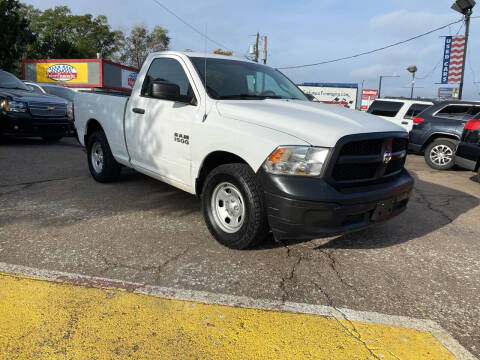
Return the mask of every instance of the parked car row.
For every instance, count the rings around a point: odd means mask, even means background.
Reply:
[[[73,109],[69,105],[68,101],[60,97],[45,93],[39,93],[35,92],[11,73],[0,70],[0,136],[38,136],[48,141],[56,141],[74,131],[73,116]]]
[[[456,165],[474,171],[479,171],[480,163],[480,138],[479,134],[480,122],[480,102],[470,101],[443,101],[437,103],[413,100],[399,99],[380,99],[374,101],[367,111],[402,126],[409,131],[409,150],[414,153],[423,154],[426,162],[431,168],[439,170],[447,170]]]

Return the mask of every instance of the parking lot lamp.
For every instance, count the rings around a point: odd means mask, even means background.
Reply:
[[[454,4],[450,7],[454,10],[464,15],[465,17],[465,43],[464,50],[463,63],[459,88],[459,92],[458,97],[460,101],[462,99],[464,78],[464,76],[466,63],[467,47],[469,35],[470,17],[472,13],[472,10],[476,3],[474,0],[456,0]]]

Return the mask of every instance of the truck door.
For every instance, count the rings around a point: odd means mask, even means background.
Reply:
[[[190,168],[191,163],[190,144],[190,138],[192,123],[198,115],[198,106],[175,101],[159,99],[151,97],[151,83],[155,80],[163,80],[179,85],[181,95],[193,94],[193,90],[186,72],[187,68],[180,58],[168,57],[160,57],[153,60],[148,70],[141,88],[140,94],[131,98],[126,109],[125,126],[125,134],[132,165],[140,170],[146,170],[154,175],[172,180],[187,185],[191,185]]]

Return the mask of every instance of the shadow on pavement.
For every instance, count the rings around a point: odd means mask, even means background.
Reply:
[[[447,187],[416,179],[414,191],[406,211],[397,217],[386,222],[363,230],[338,236],[331,239],[324,238],[326,242],[315,249],[368,249],[389,247],[398,244],[423,236],[440,229],[453,221],[461,215],[480,204],[479,199],[466,193]],[[276,242],[271,235],[266,243],[256,249],[266,249],[307,242],[314,239],[307,240]]]

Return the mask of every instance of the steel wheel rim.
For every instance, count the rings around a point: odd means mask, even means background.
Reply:
[[[432,162],[438,165],[443,166],[447,165],[448,164],[452,161],[453,155],[453,150],[448,146],[441,144],[433,147],[430,153],[430,158]]]
[[[212,194],[211,201],[211,207],[214,219],[216,223],[224,232],[231,233],[235,233],[242,227],[245,217],[246,209],[244,200],[242,195],[238,188],[229,182],[222,182],[216,186]]]
[[[103,169],[104,161],[103,149],[102,148],[100,143],[99,142],[95,142],[92,147],[91,154],[91,160],[92,166],[96,173],[101,173]]]

